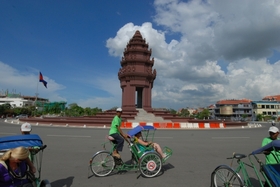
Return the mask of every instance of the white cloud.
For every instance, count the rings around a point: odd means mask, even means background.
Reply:
[[[153,104],[160,107],[163,102],[168,106],[176,108],[190,106],[204,106],[214,103],[218,100],[223,99],[238,99],[247,98],[255,100],[259,100],[268,95],[279,94],[280,85],[277,81],[279,77],[279,63],[271,64],[267,62],[267,58],[271,56],[274,50],[279,50],[280,46],[280,39],[278,36],[280,32],[279,15],[280,6],[279,1],[267,0],[269,1],[253,0],[244,2],[240,0],[234,1],[203,1],[197,0],[185,2],[177,0],[156,0],[154,4],[157,13],[154,17],[154,21],[160,26],[164,27],[166,31],[159,31],[154,28],[151,23],[143,23],[140,27],[130,23],[120,28],[115,37],[107,40],[107,46],[112,55],[121,57],[123,49],[136,30],[139,30],[152,49],[152,57],[155,57],[155,63],[154,68],[157,69],[157,77],[154,83],[153,94]],[[181,36],[179,41],[174,39],[169,43],[166,42],[166,34]],[[226,68],[219,63],[221,61],[228,64]]]
[[[9,93],[13,92],[15,93],[19,93],[22,95],[31,96],[35,96],[37,92],[38,93],[38,97],[48,98],[49,100],[54,101],[65,101],[66,99],[61,96],[57,93],[60,89],[61,90],[66,88],[64,86],[57,83],[53,80],[43,75],[44,76],[44,80],[48,82],[47,86],[49,88],[45,88],[42,83],[39,82],[39,79],[38,70],[31,69],[30,68],[28,72],[23,72],[16,69],[0,61],[0,83],[1,89],[0,91],[3,95],[8,90]]]
[[[268,58],[276,51],[280,51],[280,23],[280,0],[226,0],[222,1],[210,0],[194,0],[190,1],[172,0],[154,0],[154,6],[156,13],[153,17],[153,21],[136,25],[132,23],[127,23],[117,31],[116,35],[107,40],[106,45],[111,56],[122,58],[124,49],[136,30],[139,30],[152,50],[152,56],[155,60],[154,67],[157,71],[157,76],[154,83],[152,99],[154,107],[162,107],[173,108],[206,106],[214,103],[221,99],[239,99],[244,98],[259,100],[265,96],[279,94],[280,86],[279,80],[280,64],[280,59],[274,63],[269,63]],[[121,94],[119,82],[116,76],[117,72],[113,75],[109,73],[101,78],[95,78],[104,74],[96,70],[95,75],[84,81],[88,83],[89,87],[101,90],[106,93],[106,97],[86,95],[76,102],[82,107],[95,106],[108,109],[114,106],[120,106]],[[28,95],[35,95],[38,81],[38,70],[29,68],[28,72],[23,72],[0,61],[0,91],[17,89],[17,91]],[[47,90],[39,82],[39,96],[55,101],[66,100],[61,92],[67,88],[44,74],[45,80],[49,82]],[[67,90],[69,96],[74,91],[79,92],[74,88],[70,89],[68,83]],[[80,83],[84,80],[80,77],[70,77]]]
[[[93,108],[95,107],[100,108],[104,110],[108,110],[112,108],[113,107],[120,107],[121,105],[121,100],[118,98],[117,100],[116,97],[93,97],[95,98],[84,99],[80,99],[77,101],[78,105],[85,108],[85,107],[89,107]]]
[[[242,98],[244,97],[256,100],[262,99],[264,96],[271,95],[278,95],[279,93],[280,83],[277,81],[280,77],[279,73],[280,67],[278,62],[274,64],[269,64],[266,59],[254,60],[247,59],[243,59],[235,63],[231,63],[228,67],[229,72],[228,75],[230,82],[227,89],[227,95],[237,98],[236,97]]]
[[[122,98],[120,89],[121,91],[119,80],[114,76],[109,77],[97,78],[91,81],[89,81],[89,85],[90,84],[96,87],[96,88],[106,92],[110,96],[108,97],[102,97],[92,96],[91,98],[85,99],[81,99],[77,102],[80,106],[84,107],[93,106],[104,109],[105,110],[110,109],[113,107],[121,107],[121,98]]]
[[[67,98],[62,94],[67,92],[68,96],[74,95],[73,88],[75,91],[75,87],[71,88],[67,88],[66,86],[59,84],[54,80],[43,74],[44,80],[48,82],[47,88],[39,81],[38,70],[29,68],[24,72],[16,69],[0,61],[0,93],[5,94],[8,89],[8,93],[15,93],[28,96],[35,96],[36,92],[39,94],[38,97],[47,98],[52,102],[57,101],[65,101],[69,104],[72,103],[76,103],[82,107],[96,107],[104,109],[104,110],[109,109],[115,106],[121,106],[121,95],[119,82],[116,76],[99,78],[92,79],[86,80],[89,85],[94,87],[107,93],[108,97],[99,96],[83,97],[77,99],[75,96],[72,98]]]

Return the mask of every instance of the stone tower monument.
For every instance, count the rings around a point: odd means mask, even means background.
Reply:
[[[150,59],[152,51],[149,47],[149,46],[143,38],[140,32],[136,31],[134,35],[130,40],[124,50],[122,59],[120,63],[121,67],[118,73],[118,77],[120,81],[120,86],[122,90],[122,106],[123,110],[127,110],[132,111],[137,109],[135,108],[142,108],[146,110],[152,110],[151,101],[151,93],[153,86],[153,82],[156,77],[156,70],[152,68],[154,64],[154,59]]]

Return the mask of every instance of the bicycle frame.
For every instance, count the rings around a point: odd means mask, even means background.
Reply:
[[[130,139],[130,141],[128,145],[132,156],[131,157],[130,163],[132,163],[132,164],[123,163],[122,160],[118,160],[117,158],[113,158],[115,159],[116,163],[120,163],[116,165],[115,169],[120,171],[125,170],[130,170],[137,169],[138,171],[138,162],[140,158],[143,154],[145,152],[153,152],[158,155],[159,155],[157,152],[156,153],[152,147],[147,147],[145,151],[141,151],[138,147],[139,146],[135,145]],[[108,144],[110,144],[110,149],[108,149],[108,154],[112,155],[113,151],[114,150],[116,146],[112,141],[108,140],[101,144],[101,147],[102,145],[104,151],[107,151],[106,146]],[[163,150],[164,152],[168,153],[169,157],[168,158],[172,155],[172,151],[170,148],[166,147],[164,147]],[[149,132],[148,131],[144,131],[145,135],[144,136],[147,141],[148,136]],[[154,133],[153,131],[152,138],[153,140],[154,134]],[[161,161],[164,163],[166,160],[166,159]],[[97,154],[102,151],[100,151],[95,154]],[[133,162],[134,161],[136,162],[134,165]],[[90,163],[91,165],[91,161],[90,159]]]
[[[249,155],[248,159],[249,157],[250,164],[247,164],[241,160],[247,156],[240,154],[234,154],[233,157],[227,158],[228,159],[232,159],[232,160],[236,159],[238,164],[237,168],[235,169],[232,168],[232,167],[225,165],[221,165],[219,166],[212,172],[211,177],[211,187],[214,187],[214,177],[218,172],[219,174],[218,170],[223,169],[229,170],[228,171],[227,175],[231,174],[230,173],[234,174],[227,180],[229,181],[224,181],[224,183],[225,187],[229,187],[232,185],[230,181],[232,181],[234,177],[238,177],[242,183],[241,182],[241,186],[248,187],[254,187],[249,177],[246,167],[247,166],[251,168],[253,168],[254,172],[256,175],[258,179],[261,186],[262,187],[264,187],[264,183],[263,185],[261,178],[257,169],[251,158],[251,156],[254,156],[257,161],[260,165],[260,169],[262,165],[262,162],[254,155]],[[273,186],[265,174],[261,169],[260,172],[265,180],[269,186],[269,187],[273,187]],[[223,176],[217,175],[219,176],[217,177],[225,177]],[[232,161],[231,164],[232,166]]]
[[[138,169],[138,165],[136,164],[127,164],[122,162],[122,160],[115,158],[114,158],[116,162],[116,163],[120,163],[115,166],[115,169],[119,171],[125,170],[129,170]],[[106,150],[106,144],[110,144],[111,146],[111,147],[108,151],[109,154],[112,155],[114,148],[115,150],[116,144],[112,143],[113,142],[109,140],[107,141],[106,142],[102,144],[104,150]],[[131,144],[129,146],[131,154],[132,154],[132,158],[131,158],[130,162],[132,163],[134,158],[133,157],[134,156],[136,160],[137,158],[138,160],[139,156],[135,157],[137,155],[135,155],[132,147]],[[97,152],[96,154],[98,154]]]
[[[111,172],[116,171],[123,171],[136,170],[141,172],[141,175],[148,178],[157,176],[162,169],[162,165],[172,154],[172,150],[166,146],[162,149],[166,156],[163,159],[160,154],[156,151],[152,145],[149,146],[139,147],[140,145],[135,140],[135,135],[141,131],[148,132],[145,135],[145,139],[147,139],[149,135],[149,130],[155,130],[154,126],[138,126],[127,132],[131,138],[127,141],[131,154],[131,159],[124,163],[121,158],[116,158],[118,157],[113,156],[114,149],[116,148],[115,142],[113,138],[109,136],[107,141],[102,144],[104,150],[99,151],[92,156],[89,163],[89,168],[96,176],[101,177],[108,176]],[[111,147],[107,152],[106,148],[106,144],[110,143]],[[154,138],[154,132],[151,137]]]
[[[257,173],[259,173],[254,165],[251,159],[251,156],[255,156],[254,157],[257,161],[258,162],[260,167],[262,168],[263,164],[260,159],[258,159],[256,155],[254,155],[250,154],[248,158],[249,158],[250,161],[254,167],[254,169],[259,181],[260,181],[261,185],[261,186],[265,186],[261,183],[261,179],[259,174]],[[264,170],[260,169],[260,173],[261,173],[263,177],[269,186],[269,187],[273,187],[272,183],[270,181],[267,176],[264,172]]]
[[[280,140],[274,140],[268,144],[258,149],[251,152],[248,156],[250,163],[251,164],[247,164],[240,159],[246,158],[246,155],[233,153],[233,157],[227,159],[233,159],[231,160],[237,159],[238,165],[236,169],[233,169],[229,166],[225,165],[221,165],[215,168],[211,175],[211,187],[216,186],[227,186],[231,187],[233,185],[237,186],[251,187],[253,186],[246,169],[246,166],[253,168],[254,172],[256,175],[261,187],[265,187],[264,186],[263,182],[260,176],[262,175],[266,183],[269,187],[280,186],[280,166],[279,159],[276,159],[277,163],[273,164],[264,164],[261,160],[257,158],[256,154],[270,153],[272,151],[280,151]],[[250,157],[254,157],[259,165],[259,171]],[[240,177],[239,173],[241,173],[244,179]],[[277,158],[275,154],[273,156]]]
[[[152,147],[147,147],[145,151],[141,151],[130,139],[130,141],[128,145],[129,148],[132,156],[130,162],[132,163],[134,159],[137,162],[143,154],[145,152],[153,152],[158,155],[159,155],[158,153],[154,151]],[[117,165],[115,169],[120,170],[125,170],[138,169],[138,163],[134,164],[129,164],[123,163],[118,165]],[[113,151],[114,150],[116,146],[112,141],[109,140],[104,143],[100,145],[102,145],[104,150],[106,150],[106,144],[110,144],[111,146],[112,147],[108,150],[110,155],[112,155]],[[169,154],[170,152],[170,156],[172,155],[172,151],[170,148],[164,147],[163,151],[164,150],[166,150]],[[146,140],[148,136],[145,133],[145,135]],[[118,160],[115,161],[118,162]]]
[[[246,166],[248,166],[255,169],[255,168],[248,164],[243,162],[241,159],[237,159],[237,162],[239,165],[235,171],[237,173],[239,173],[241,171],[243,177],[243,181],[245,185],[245,186],[252,187],[253,187],[247,171]]]

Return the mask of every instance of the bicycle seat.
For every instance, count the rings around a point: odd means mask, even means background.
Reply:
[[[236,153],[236,155],[235,153],[233,157],[237,159],[240,159],[248,157],[247,156],[243,154]]]
[[[111,141],[112,141],[116,140],[111,136],[107,136],[107,139]]]

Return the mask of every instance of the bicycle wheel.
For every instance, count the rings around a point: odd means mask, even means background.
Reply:
[[[51,185],[49,181],[45,179],[46,180],[42,180],[39,186],[42,187],[51,187]],[[36,186],[38,186],[37,184]]]
[[[145,153],[145,154],[141,156],[139,164],[139,168],[142,175],[146,177],[153,177],[157,175],[160,171],[162,167],[162,161],[161,157],[157,154],[153,152],[149,152],[151,153]]]
[[[213,173],[213,183],[214,187],[243,187],[244,185],[241,178],[238,173],[237,173],[229,167],[227,166],[221,166],[217,168],[216,168],[214,172]]]
[[[109,175],[113,170],[115,166],[115,162],[113,156],[107,151],[101,151],[97,153],[92,157],[92,158],[90,166],[91,170],[95,175],[100,177]]]

